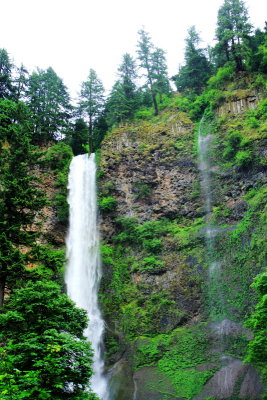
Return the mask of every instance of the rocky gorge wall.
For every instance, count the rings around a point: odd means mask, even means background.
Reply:
[[[198,399],[257,399],[263,389],[256,371],[242,362],[251,333],[243,328],[244,319],[252,311],[256,301],[255,291],[249,287],[254,278],[264,267],[264,228],[263,213],[266,196],[266,146],[266,128],[264,119],[255,115],[259,98],[252,94],[253,101],[242,100],[242,108],[227,102],[211,117],[207,118],[204,129],[213,136],[210,154],[213,204],[209,222],[222,231],[217,235],[214,250],[221,258],[221,274],[215,283],[210,281],[207,262],[205,236],[205,214],[198,168],[196,127],[184,113],[173,109],[150,121],[121,126],[105,139],[102,149],[100,167],[100,198],[103,270],[103,277],[100,298],[107,325],[106,338],[107,361],[113,366],[112,386],[116,400],[133,399],[137,400]]]

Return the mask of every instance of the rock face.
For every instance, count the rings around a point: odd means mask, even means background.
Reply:
[[[166,123],[162,125],[144,124],[135,129],[123,127],[114,132],[105,143],[102,149],[101,166],[104,170],[105,174],[101,181],[101,192],[109,191],[118,201],[117,208],[111,217],[105,216],[102,226],[102,234],[105,239],[111,236],[114,232],[114,217],[137,217],[139,221],[158,219],[165,216],[172,217],[182,216],[193,217],[197,215],[197,203],[192,197],[193,184],[197,181],[197,164],[192,158],[192,150],[191,143],[186,143],[188,136],[192,138],[193,132],[193,124],[183,113],[176,115],[170,115]]]
[[[243,122],[243,111],[256,109],[259,98],[257,93],[244,91],[239,97],[230,99],[219,108],[217,116],[224,117],[220,127],[214,134],[214,142],[210,151],[213,205],[209,218],[216,234],[215,250],[220,254],[220,276],[217,283],[211,282],[207,269],[207,258],[205,251],[204,203],[201,197],[198,166],[194,137],[194,126],[184,113],[174,111],[168,112],[154,121],[121,126],[105,139],[102,149],[100,168],[100,206],[109,202],[110,206],[102,206],[101,233],[106,252],[103,256],[103,280],[101,290],[102,308],[107,322],[106,345],[108,353],[107,362],[117,362],[111,381],[114,389],[114,400],[196,399],[201,400],[212,396],[216,399],[240,398],[249,399],[259,398],[262,388],[256,371],[251,367],[242,363],[244,348],[251,336],[243,328],[243,315],[253,308],[256,299],[250,285],[255,275],[261,271],[261,261],[257,265],[253,260],[258,256],[260,260],[262,230],[258,228],[256,215],[263,205],[257,196],[252,202],[253,193],[267,183],[262,162],[255,162],[251,154],[258,160],[262,160],[264,155],[264,144],[255,130],[251,133]],[[190,337],[192,330],[208,319],[220,321],[201,333],[205,344],[197,362],[186,338],[184,350],[174,347],[172,336],[173,332]],[[236,129],[241,130],[240,142],[233,152],[232,160],[225,158],[230,133]],[[257,255],[251,253],[251,241],[255,236],[260,237]],[[139,338],[147,337],[147,344],[138,346]],[[248,136],[251,143],[244,148],[242,140]],[[192,361],[181,361],[184,354],[190,354]],[[164,370],[167,357],[171,366]],[[252,225],[246,222],[248,214]],[[247,293],[241,300],[240,293]],[[177,373],[171,374],[176,367]]]
[[[238,91],[238,96],[234,96],[229,98],[223,105],[219,106],[218,110],[217,110],[219,117],[221,117],[227,115],[233,115],[242,113],[248,110],[255,110],[260,99],[259,93],[255,92],[257,91],[251,92],[250,90],[249,94],[246,90],[240,91],[242,90]]]
[[[194,397],[194,400],[205,400],[208,396],[218,399],[232,398],[234,397],[240,399],[258,399],[263,392],[263,387],[259,380],[259,376],[254,368],[242,363],[240,360],[232,359],[228,359],[228,365],[223,367],[218,371],[214,375],[205,386],[199,395]]]

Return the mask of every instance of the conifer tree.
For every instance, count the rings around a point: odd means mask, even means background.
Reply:
[[[36,212],[40,211],[46,203],[44,196],[36,186],[36,178],[29,172],[36,161],[35,154],[31,145],[28,127],[29,125],[29,115],[25,106],[23,103],[15,103],[8,99],[0,101],[1,129],[0,127],[1,139],[0,145],[1,149],[0,168],[1,172],[0,179],[0,289],[0,305],[2,305],[6,286],[10,290],[20,284],[20,279],[23,279],[25,272],[24,264],[25,260],[19,249],[20,245],[31,245],[35,239],[35,235],[27,228],[33,223]]]
[[[118,74],[119,78],[115,83],[113,87],[110,95],[108,99],[106,107],[107,113],[107,120],[110,126],[111,125],[116,122],[121,122],[132,118],[137,107],[139,103],[139,94],[135,82],[137,77],[136,66],[134,59],[130,56],[131,55],[127,53],[123,55],[123,59],[121,64],[118,70]]]
[[[154,68],[154,60],[153,58],[154,46],[151,41],[149,34],[143,29],[138,31],[139,36],[138,47],[137,54],[138,52],[138,58],[140,62],[140,66],[145,72],[145,76],[147,80],[147,84],[150,90],[154,108],[155,115],[158,115],[158,106],[156,96],[156,86]]]
[[[200,41],[200,37],[194,26],[191,26],[188,31],[188,36],[185,41],[186,41],[185,56],[185,65],[181,67],[178,74],[175,78],[175,82],[178,90],[182,92],[189,91],[189,93],[200,94],[204,86],[211,74],[211,65],[205,55],[204,49],[198,47]]]
[[[28,100],[27,101],[32,114],[31,120],[33,129],[33,139],[34,143],[39,144],[46,143],[50,141],[61,139],[67,131],[69,122],[71,115],[71,111],[70,98],[67,89],[62,80],[50,66],[47,70],[36,69],[38,71],[32,73],[29,79],[29,87],[27,95]]]
[[[165,53],[162,49],[158,48],[156,48],[152,54],[153,62],[153,67],[154,73],[153,73],[155,81],[156,92],[159,94],[160,98],[160,102],[162,102],[162,95],[165,94],[169,94],[171,89],[170,90],[170,85],[168,77],[166,60]]]
[[[6,50],[4,49],[0,49],[0,98],[11,98],[13,93],[12,78],[13,65],[10,60],[9,56]]]
[[[96,120],[100,116],[103,111],[104,107],[104,88],[102,83],[93,69],[90,69],[87,81],[83,82],[82,84],[79,101],[79,111],[82,117],[86,118],[88,123],[88,138],[89,148],[92,153],[93,149],[93,131]]]
[[[248,53],[248,38],[251,31],[252,27],[248,20],[248,13],[244,3],[242,0],[224,0],[223,4],[220,8],[218,12],[216,35],[218,42],[214,50],[217,61],[217,66],[223,66],[228,61],[233,61],[237,71],[242,71],[244,68],[244,62]]]

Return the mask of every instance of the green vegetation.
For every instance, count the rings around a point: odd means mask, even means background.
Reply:
[[[103,212],[107,212],[114,211],[116,208],[117,203],[117,199],[111,196],[106,196],[108,197],[102,197],[99,203],[100,210]]]
[[[0,399],[96,399],[87,389],[88,379],[91,375],[91,351],[82,334],[86,321],[84,312],[75,308],[64,294],[63,274],[65,258],[62,238],[54,239],[50,226],[42,233],[47,212],[53,215],[53,227],[64,234],[68,218],[67,181],[69,165],[73,155],[98,150],[99,207],[105,221],[104,228],[110,231],[102,245],[103,276],[100,297],[103,312],[109,328],[105,337],[107,360],[118,360],[123,352],[138,369],[153,368],[158,379],[147,383],[167,400],[173,396],[190,400],[199,393],[207,381],[220,366],[213,337],[199,321],[219,321],[225,318],[241,323],[247,318],[247,325],[255,334],[250,343],[243,332],[223,339],[220,345],[226,355],[242,358],[256,366],[266,382],[266,275],[264,271],[266,252],[266,191],[265,187],[267,112],[266,89],[267,57],[267,31],[252,30],[244,2],[240,0],[225,0],[218,12],[215,47],[206,49],[199,46],[200,38],[196,28],[189,28],[186,40],[185,61],[173,79],[180,93],[172,93],[168,78],[165,52],[153,44],[148,32],[140,29],[136,59],[126,52],[118,69],[118,78],[105,101],[103,84],[94,70],[90,69],[88,79],[83,82],[77,109],[71,105],[67,88],[51,67],[44,70],[38,69],[29,75],[24,67],[18,68],[12,63],[5,49],[0,49],[0,240],[0,358]],[[196,177],[196,124],[201,120],[198,128],[214,137],[210,154],[213,204],[208,223],[220,229],[209,251],[205,249],[205,223],[199,183]],[[160,191],[161,169],[167,172],[171,185],[180,185],[181,203],[164,215],[164,200],[155,213],[154,206]],[[118,186],[115,168],[125,163],[132,179],[127,180],[130,212],[121,213],[124,202],[122,185]],[[219,266],[217,273],[209,273],[210,260],[217,261]],[[156,164],[154,176],[145,173]],[[168,167],[176,171],[175,176],[168,175]],[[169,394],[166,382],[172,385]],[[189,198],[192,206],[186,209]],[[139,69],[145,80],[138,75]]]
[[[251,317],[247,320],[246,325],[252,329],[254,334],[253,340],[249,343],[248,348],[248,352],[245,361],[250,362],[255,365],[260,369],[264,383],[266,384],[267,378],[267,369],[265,359],[266,361],[267,351],[266,324],[267,320],[267,272],[257,276],[254,283],[251,286],[257,289],[260,298]]]
[[[215,366],[199,371],[195,368],[203,363],[211,361],[211,356],[207,356],[208,344],[208,338],[205,333],[201,328],[193,329],[184,328],[174,329],[170,335],[159,335],[153,338],[147,337],[141,337],[136,340],[136,346],[135,365],[137,369],[147,366],[156,366],[161,373],[170,377],[175,389],[175,396],[190,399],[195,395],[199,393],[205,383],[213,374]]]
[[[46,168],[52,169],[55,179],[55,185],[57,189],[55,196],[53,200],[53,205],[57,206],[57,214],[58,222],[63,223],[67,223],[68,219],[67,187],[69,167],[73,154],[71,147],[67,144],[63,142],[60,142],[48,148],[41,158],[41,165]]]
[[[90,365],[92,354],[89,344],[83,336],[83,331],[87,324],[85,311],[75,308],[74,304],[64,295],[60,291],[60,287],[52,282],[39,282],[34,283],[30,282],[22,289],[16,289],[6,302],[4,309],[0,315],[1,332],[0,339],[1,343],[0,388],[1,399],[19,398],[24,399],[30,398],[43,399],[48,399],[52,397],[56,399],[96,399],[86,392],[88,381],[92,373]]]

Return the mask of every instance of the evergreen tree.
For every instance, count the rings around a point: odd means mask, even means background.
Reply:
[[[75,307],[73,302],[69,300],[66,294],[62,294],[59,286],[51,282],[29,282],[24,288],[15,290],[6,302],[4,309],[0,317],[1,332],[0,337],[1,348],[0,381],[0,395],[1,399],[29,398],[34,399],[55,399],[92,400],[97,398],[88,391],[88,381],[92,374],[91,364],[92,356],[90,345],[83,336],[83,332],[87,325],[86,312]]]
[[[181,67],[178,74],[175,78],[175,82],[178,90],[182,92],[189,91],[189,93],[200,94],[204,86],[211,74],[211,66],[210,62],[206,58],[204,49],[198,47],[200,40],[199,35],[194,26],[191,26],[188,31],[188,36],[185,41],[186,41],[185,56],[185,65]]]
[[[0,49],[0,98],[11,98],[13,94],[12,77],[13,65],[10,60],[7,51],[4,49]]]
[[[93,150],[93,131],[96,120],[100,116],[103,111],[104,107],[104,89],[103,85],[101,81],[97,76],[96,72],[92,68],[90,70],[87,81],[83,82],[81,89],[79,103],[79,110],[82,117],[86,118],[89,126],[88,130],[88,136],[89,148],[92,153]]]
[[[149,34],[142,29],[138,31],[139,36],[140,38],[138,42],[138,48],[137,52],[138,54],[138,58],[140,62],[140,66],[145,72],[145,76],[147,80],[147,84],[150,90],[151,95],[154,107],[155,115],[158,115],[158,106],[156,96],[156,91],[157,93],[156,87],[154,67],[154,59],[153,55],[154,51],[154,46],[151,41]]]
[[[73,131],[71,135],[71,139],[70,144],[72,148],[73,152],[74,156],[75,155],[86,153],[86,146],[88,146],[88,128],[86,123],[82,118],[78,118],[80,119],[76,120],[74,126]]]
[[[168,77],[167,66],[166,62],[165,53],[162,49],[158,48],[156,48],[154,52],[152,54],[153,61],[153,65],[155,84],[156,92],[159,94],[160,98],[160,104],[162,101],[162,95],[165,94],[169,95],[171,88],[170,90],[170,85]]]
[[[251,52],[248,61],[248,66],[251,71],[258,71],[263,73],[267,73],[267,21],[265,24],[265,31],[261,31],[260,29],[256,29],[255,33],[249,39],[249,48]]]
[[[140,97],[136,86],[135,81],[137,77],[136,67],[134,59],[127,53],[123,55],[123,60],[118,70],[119,80],[115,82],[110,95],[108,99],[106,107],[107,113],[107,120],[109,125],[112,125],[116,122],[121,122],[132,118],[140,102]]]
[[[22,100],[20,101],[26,100],[26,95],[28,90],[29,78],[29,74],[27,70],[23,64],[18,68],[18,67],[15,68],[14,87],[14,100],[17,101]]]
[[[23,103],[15,103],[8,99],[0,101],[0,115],[1,123],[0,132],[1,141],[0,146],[1,150],[0,167],[1,172],[0,181],[0,295],[0,305],[2,305],[6,286],[10,290],[20,284],[20,279],[24,279],[25,273],[24,263],[25,263],[24,257],[19,250],[19,245],[31,245],[35,239],[35,234],[31,232],[28,228],[32,223],[36,214],[47,202],[40,191],[36,186],[36,179],[30,172],[36,160],[36,156],[30,143],[30,139],[28,127],[29,123],[29,116],[26,108]]]
[[[29,79],[29,87],[27,95],[29,107],[31,111],[32,115],[33,137],[34,143],[40,144],[49,142],[49,141],[61,139],[66,133],[71,115],[70,98],[67,89],[63,83],[62,79],[57,76],[53,69],[50,67],[46,70],[37,69],[37,72],[32,73]]]
[[[223,4],[220,8],[218,12],[216,35],[218,42],[214,49],[215,56],[217,60],[217,66],[223,66],[228,61],[234,61],[237,71],[242,71],[244,68],[244,61],[248,54],[248,38],[252,28],[252,26],[248,21],[248,14],[244,2],[241,0],[224,0]]]

